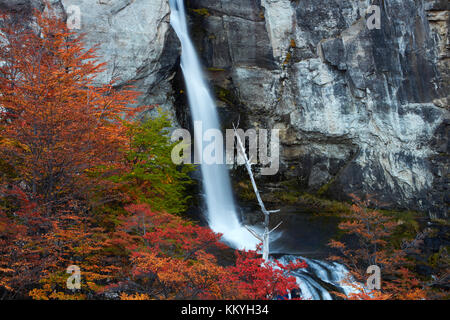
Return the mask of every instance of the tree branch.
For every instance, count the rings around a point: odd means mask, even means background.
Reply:
[[[279,226],[280,227],[283,222],[282,220],[280,223],[269,232],[269,234],[276,230]]]
[[[247,226],[244,226],[253,236],[262,242],[263,242],[263,238],[254,231]]]

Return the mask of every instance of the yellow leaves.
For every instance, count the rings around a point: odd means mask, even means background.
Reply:
[[[166,178],[164,182],[166,184],[170,184],[174,182],[174,180],[171,176],[167,175],[166,174]]]
[[[31,297],[35,300],[49,300],[49,296],[48,298],[47,293],[44,289],[34,289],[30,291],[29,292],[29,296]]]
[[[85,300],[86,298],[87,297],[83,294],[75,293],[71,294],[67,294],[62,292],[54,292],[48,296],[52,299],[57,300]]]
[[[26,152],[30,152],[30,148],[26,145],[16,140],[3,137],[0,137],[0,147],[13,148],[17,148],[21,149]]]
[[[143,300],[150,300],[150,297],[146,294],[139,294],[129,295],[125,293],[121,293],[120,296],[120,300],[128,300],[132,301]]]
[[[290,42],[290,47],[292,48],[296,48],[297,47],[295,39],[291,39]]]

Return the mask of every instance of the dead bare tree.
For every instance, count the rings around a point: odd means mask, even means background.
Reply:
[[[282,223],[281,221],[276,227],[271,230],[269,229],[270,219],[270,214],[278,212],[281,210],[267,210],[257,187],[252,169],[252,159],[248,159],[245,148],[236,128],[233,123],[234,135],[237,140],[238,150],[238,154],[243,158],[245,162],[245,166],[250,177],[251,182],[257,199],[262,212],[264,216],[264,231],[262,235],[253,230],[248,226],[244,226],[252,235],[263,243],[263,261],[269,261],[270,245],[270,234],[276,230]]]

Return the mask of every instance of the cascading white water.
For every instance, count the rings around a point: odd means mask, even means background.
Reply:
[[[286,265],[290,262],[297,260],[305,261],[308,266],[306,269],[299,269],[291,272],[292,276],[296,277],[299,286],[301,291],[301,297],[306,300],[332,300],[331,294],[324,288],[325,284],[346,295],[353,293],[357,293],[357,290],[352,286],[347,283],[350,282],[356,284],[346,268],[341,264],[334,262],[329,262],[307,258],[295,255],[286,255],[280,258],[280,262]]]
[[[209,224],[212,230],[223,234],[223,239],[237,249],[254,249],[258,241],[242,226],[238,218],[234,201],[227,167],[223,165],[209,165],[202,162],[201,169],[203,180],[203,187],[205,194],[207,209],[207,216]],[[204,79],[202,68],[189,35],[184,4],[184,0],[169,0],[171,9],[170,21],[181,42],[182,48],[181,65],[185,80],[193,122],[201,121],[203,133],[210,129],[220,129],[218,115],[214,100]],[[327,283],[345,293],[351,292],[352,288],[345,286],[341,282],[349,272],[340,264],[308,259],[298,256],[288,255],[281,258],[281,262],[286,264],[293,260],[299,259],[307,262],[308,268],[294,271],[292,275],[296,277],[304,299],[312,299],[316,300],[323,299],[327,300],[332,298],[322,284]],[[202,146],[202,135],[196,134],[195,139],[195,147]],[[196,150],[196,152],[203,152],[203,150]]]
[[[203,180],[203,187],[206,199],[208,223],[213,231],[223,234],[223,239],[236,248],[241,249],[254,249],[257,243],[257,241],[241,224],[238,218],[234,201],[227,167],[224,165],[212,165],[201,163],[201,169]],[[203,133],[210,129],[220,129],[216,105],[208,87],[204,79],[203,71],[192,42],[189,35],[184,4],[184,0],[170,0],[171,13],[170,20],[173,28],[177,34],[182,46],[181,67],[183,71],[192,117],[194,122],[201,121]],[[195,134],[195,141],[196,148],[203,145],[202,141],[203,135]],[[196,152],[204,152],[197,149]]]

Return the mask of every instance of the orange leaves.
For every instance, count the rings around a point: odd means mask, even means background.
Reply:
[[[88,295],[93,296],[102,291],[106,281],[114,279],[120,273],[120,267],[115,265],[110,260],[105,250],[106,246],[107,234],[102,230],[92,225],[89,218],[81,216],[72,215],[67,219],[61,219],[55,222],[53,228],[52,232],[45,235],[46,244],[55,260],[55,262],[47,267],[41,276],[41,288],[31,291],[30,294],[33,298],[41,298],[45,296],[52,299],[83,299]],[[66,282],[68,275],[65,271],[68,266],[73,264],[77,265],[81,271],[81,291],[71,292],[66,287]]]
[[[364,287],[358,286],[354,287],[359,292],[357,293],[351,293],[347,296],[346,296],[342,294],[336,294],[339,296],[344,299],[351,300],[388,300],[392,298],[391,294],[387,294],[377,290],[371,290],[367,291]]]
[[[0,34],[3,39],[4,47],[0,52],[0,60],[5,62],[0,68],[0,103],[8,112],[0,120],[1,139],[0,150],[5,161],[18,169],[19,177],[41,200],[52,208],[60,203],[62,198],[66,198],[70,192],[84,195],[93,183],[92,179],[83,179],[83,173],[103,165],[109,165],[120,162],[122,148],[127,144],[126,129],[123,124],[123,117],[133,113],[129,105],[135,103],[138,93],[125,86],[120,90],[114,89],[114,83],[101,86],[94,85],[94,80],[105,68],[105,64],[98,62],[95,49],[85,50],[81,37],[66,28],[66,24],[53,16],[50,7],[47,13],[36,12],[36,20],[40,30],[40,35],[16,23],[6,23]]]
[[[133,301],[146,300],[150,300],[150,298],[148,295],[144,294],[137,294],[129,295],[125,293],[121,293],[120,296],[120,300],[128,300]]]
[[[330,247],[341,250],[346,248],[345,244],[339,241],[331,240],[329,244]]]
[[[162,256],[157,253],[141,252],[132,259],[133,267],[133,277],[134,281],[141,281],[144,285],[148,283],[148,279],[151,279],[151,286],[148,286],[146,292],[150,293],[152,297],[159,299],[193,299],[197,298],[210,299],[219,299],[228,296],[227,292],[232,285],[231,282],[222,287],[220,281],[227,276],[227,270],[216,264],[215,259],[208,258],[190,259],[188,260],[174,257]]]
[[[362,285],[354,285],[358,293],[350,295],[347,299],[356,300],[414,299],[423,299],[426,295],[423,284],[410,272],[411,264],[404,250],[397,248],[390,242],[397,225],[395,220],[376,210],[369,210],[370,200],[362,201],[358,198],[353,196],[355,202],[349,214],[342,215],[346,220],[339,224],[339,228],[351,237],[351,241],[330,241],[329,246],[337,250],[340,256],[333,256],[329,259],[344,263],[349,269],[352,275],[358,282],[365,284],[367,277],[366,271],[369,266],[376,265],[381,268],[382,284],[381,291],[369,291]]]

